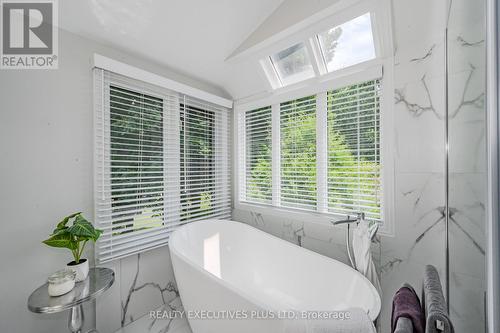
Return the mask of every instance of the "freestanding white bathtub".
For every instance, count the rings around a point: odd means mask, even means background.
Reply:
[[[284,332],[284,323],[286,319],[281,320],[271,319],[267,311],[287,314],[286,310],[303,311],[345,311],[352,308],[362,308],[373,322],[380,312],[380,297],[371,283],[361,274],[347,265],[303,248],[273,236],[243,223],[228,221],[207,220],[188,224],[175,231],[170,239],[170,251],[175,275],[183,305],[194,333],[273,333]]]

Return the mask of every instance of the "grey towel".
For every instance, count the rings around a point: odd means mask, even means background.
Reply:
[[[396,327],[394,333],[413,333],[413,327],[411,319],[403,317],[400,317],[397,322]]]
[[[443,293],[439,275],[435,267],[431,265],[426,265],[424,276],[423,290],[424,298],[423,296],[426,321],[426,333],[454,333],[453,327],[448,315],[446,303]]]

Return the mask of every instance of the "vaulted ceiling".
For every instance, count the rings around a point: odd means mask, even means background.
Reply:
[[[331,10],[341,0],[84,0],[65,0],[59,2],[60,27],[66,30],[160,65],[211,85],[221,91],[228,97],[236,100],[261,94],[271,89],[261,69],[258,60],[247,55],[257,47],[272,43],[287,30],[292,32],[307,25],[308,20],[318,20],[323,15],[331,15]],[[344,0],[352,3],[358,0]]]
[[[262,80],[254,68],[250,69],[242,63],[230,64],[224,61],[284,0],[147,0],[102,0],[68,1],[59,1],[60,28],[117,48],[175,70],[179,72],[212,84],[225,90],[230,97],[237,98],[261,90]]]

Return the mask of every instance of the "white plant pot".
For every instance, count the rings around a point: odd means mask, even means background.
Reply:
[[[77,264],[73,261],[67,264],[67,267],[75,271],[76,275],[75,281],[78,282],[84,281],[87,277],[89,272],[89,264],[87,259],[80,259],[80,260],[79,264]]]

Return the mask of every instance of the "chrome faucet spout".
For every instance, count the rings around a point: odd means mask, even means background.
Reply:
[[[349,215],[347,219],[346,219],[334,221],[330,222],[334,225],[348,224],[353,223],[359,222],[360,221],[356,218],[351,218]]]
[[[330,222],[334,225],[348,224],[355,223],[361,222],[360,221],[365,219],[365,214],[362,212],[358,213],[357,212],[356,216],[347,215],[347,219],[339,220]]]

